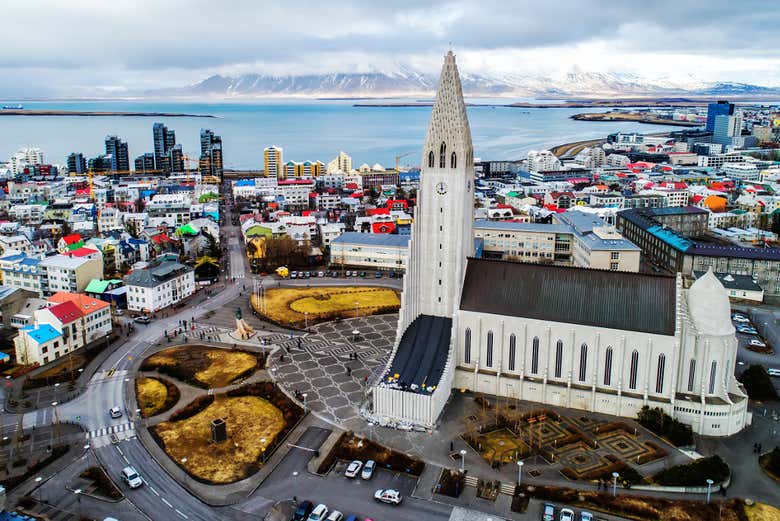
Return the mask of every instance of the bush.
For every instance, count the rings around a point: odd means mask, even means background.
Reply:
[[[95,485],[97,493],[112,500],[119,500],[123,497],[121,493],[102,468],[98,467],[89,467],[80,474],[80,477],[92,481]]]
[[[444,495],[451,497],[458,497],[465,487],[465,475],[457,471],[446,469],[442,469],[436,488],[435,492]]]
[[[761,365],[750,365],[737,379],[743,384],[750,399],[759,400],[778,400],[777,392],[765,367]]]
[[[187,405],[177,410],[170,416],[169,421],[174,422],[187,419],[194,416],[205,409],[214,402],[214,395],[203,395],[196,398]]]
[[[336,460],[352,460],[356,459],[365,460],[372,459],[376,461],[378,467],[382,467],[394,471],[403,472],[416,476],[420,476],[425,466],[423,461],[412,457],[398,451],[390,449],[368,439],[356,437],[352,432],[344,432],[329,453],[324,457],[317,471],[320,475],[327,472]]]
[[[667,486],[702,486],[706,485],[706,479],[711,479],[716,483],[724,481],[729,475],[730,470],[728,465],[720,456],[716,455],[710,457],[698,459],[690,463],[669,468],[662,471],[653,476],[653,480],[660,485]]]
[[[775,476],[780,478],[780,448],[776,447],[775,449],[761,457],[761,463],[764,468]]]
[[[693,444],[693,433],[690,425],[685,424],[669,416],[661,408],[650,408],[644,405],[637,415],[637,420],[641,425],[654,433],[667,439],[675,446],[685,446]]]

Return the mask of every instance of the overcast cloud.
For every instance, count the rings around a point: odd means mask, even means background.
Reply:
[[[772,86],[780,85],[780,51],[773,41],[780,21],[780,3],[755,1],[713,0],[702,2],[664,0],[647,2],[606,0],[478,1],[348,0],[344,1],[180,0],[9,0],[3,3],[2,51],[0,55],[0,96],[94,95],[117,94],[192,83],[215,73],[233,75],[253,72],[267,74],[392,71],[401,64],[420,71],[435,72],[451,41],[463,72],[481,74],[560,74],[573,69],[597,72],[628,72],[654,78],[736,81]]]

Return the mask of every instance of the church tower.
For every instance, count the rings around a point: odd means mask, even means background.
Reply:
[[[426,315],[452,318],[459,304],[467,256],[473,256],[473,198],[474,182],[473,151],[469,124],[455,57],[450,50],[445,57],[423,149],[420,182],[407,266],[408,271],[404,284],[403,304],[399,325],[399,339],[408,325],[419,315]]]

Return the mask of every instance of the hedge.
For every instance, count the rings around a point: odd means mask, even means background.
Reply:
[[[690,463],[676,466],[661,471],[652,477],[653,481],[664,486],[681,486],[685,487],[706,486],[706,479],[711,479],[716,483],[722,482],[728,478],[730,470],[728,465],[718,454],[710,457],[698,459]]]

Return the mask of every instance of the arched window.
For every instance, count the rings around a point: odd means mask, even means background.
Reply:
[[[470,358],[471,352],[471,332],[470,328],[466,328],[465,332],[464,345],[464,364],[470,364],[471,362]]]
[[[605,386],[610,386],[611,384],[612,363],[613,359],[613,348],[610,346],[608,346],[606,352],[605,358],[604,379],[603,381]]]
[[[451,154],[451,161],[450,168],[456,168],[457,166],[456,152],[455,154],[454,150]]]
[[[629,389],[635,390],[637,386],[638,360],[639,354],[637,350],[633,350],[631,357],[630,367],[629,384]]]
[[[587,378],[587,367],[588,347],[586,343],[582,343],[580,351],[579,374],[579,381],[585,382]]]
[[[658,358],[656,390],[657,393],[663,393],[664,382],[665,364],[665,354],[661,353]]]
[[[508,371],[514,371],[516,366],[516,334],[511,334],[509,338],[509,354]]]
[[[709,387],[709,394],[714,394],[716,386],[717,366],[717,362],[713,361],[711,365],[711,369]]]
[[[696,363],[695,359],[691,359],[689,363],[689,370],[688,383],[687,388],[688,392],[693,392],[695,383],[695,379]]]
[[[556,347],[555,370],[555,374],[554,372],[556,378],[560,378],[562,374],[563,352],[563,340],[558,340]]]
[[[493,332],[489,330],[487,334],[486,351],[486,367],[493,367]]]
[[[431,150],[428,155],[428,167],[433,168],[435,165],[435,156],[433,151]]]
[[[532,350],[531,373],[533,374],[538,374],[539,352],[539,338],[534,336],[532,343]]]
[[[440,162],[439,166],[440,168],[444,168],[445,167],[446,155],[446,146],[444,142],[442,142],[440,146]]]

